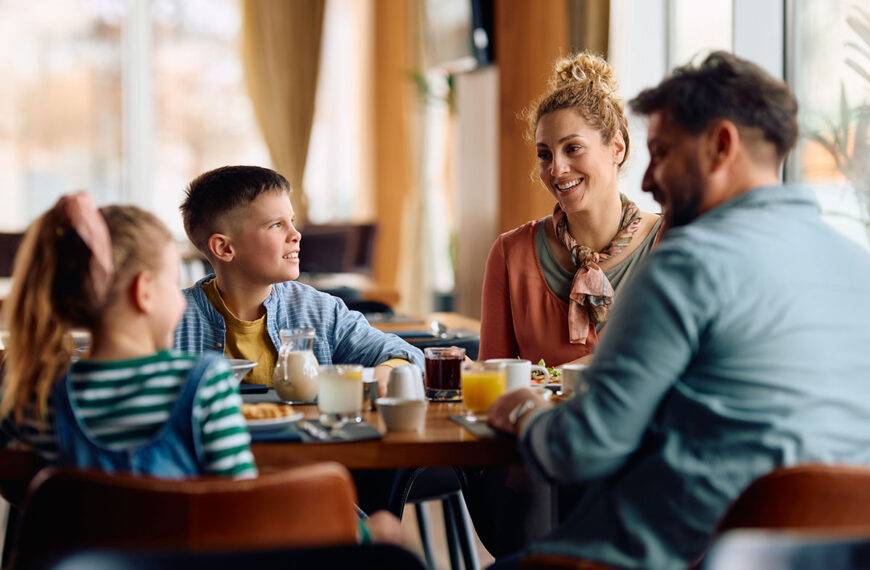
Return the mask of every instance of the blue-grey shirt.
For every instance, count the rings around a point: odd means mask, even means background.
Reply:
[[[587,486],[582,500],[565,523],[550,536],[532,545],[534,551],[561,553],[631,568],[683,568],[701,554],[728,504],[753,480],[779,466],[811,462],[870,463],[870,255],[822,222],[811,190],[793,185],[756,188],[699,217],[689,225],[668,230],[658,249],[646,260],[616,304],[605,335],[586,376],[592,386],[584,396],[530,418],[519,441],[528,465],[551,480]]]
[[[402,358],[423,368],[423,353],[395,335],[384,333],[372,327],[361,313],[349,310],[341,299],[294,281],[273,284],[269,297],[264,302],[267,331],[277,351],[280,346],[279,330],[286,329],[314,328],[316,334],[313,351],[320,364],[350,363],[375,366],[392,358]],[[225,351],[226,325],[223,318],[211,304],[203,290],[203,284],[212,279],[215,275],[208,275],[184,291],[187,302],[186,310],[175,333],[175,347],[186,352]]]

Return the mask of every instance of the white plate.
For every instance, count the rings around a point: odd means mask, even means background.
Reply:
[[[303,412],[297,412],[287,416],[267,419],[255,420],[246,420],[249,431],[262,431],[280,428],[303,418]]]

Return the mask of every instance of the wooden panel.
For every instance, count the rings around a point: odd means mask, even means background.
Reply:
[[[374,257],[373,276],[380,286],[387,289],[397,289],[403,228],[405,203],[413,183],[412,165],[413,159],[410,140],[409,115],[414,95],[412,82],[408,79],[408,71],[414,68],[411,46],[411,2],[407,0],[379,0],[374,3],[374,123],[375,164],[374,173],[375,209],[378,228]]]
[[[500,129],[499,138],[500,149],[499,184],[500,190],[499,231],[504,232],[530,220],[550,213],[555,201],[537,181],[536,160],[533,145],[524,138],[527,123],[518,115],[542,94],[556,58],[570,53],[568,0],[547,0],[532,2],[525,0],[499,0],[495,5],[495,32],[496,58],[500,75],[499,98]]]

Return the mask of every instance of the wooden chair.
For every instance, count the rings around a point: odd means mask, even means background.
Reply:
[[[91,548],[148,549],[206,551],[258,550],[356,543],[358,526],[354,505],[356,497],[349,473],[341,464],[325,462],[296,467],[247,480],[208,478],[180,481],[49,468],[42,471],[34,478],[24,504],[12,553],[12,566],[23,565],[41,556]]]
[[[717,526],[715,537],[739,529],[787,531],[835,537],[870,537],[870,467],[815,464],[805,464],[796,466],[779,468],[755,480],[731,504]],[[696,568],[706,561],[706,554],[692,566]]]
[[[789,530],[804,530],[816,532],[830,531],[839,535],[870,536],[870,467],[812,464],[779,468],[753,482],[731,505],[718,525],[717,534],[733,529],[742,528]]]
[[[727,532],[716,541],[704,561],[703,570],[763,570],[778,569],[799,570],[815,570],[821,568],[828,570],[857,570],[870,568],[870,542],[866,539],[843,538],[809,535],[802,533],[759,530],[736,530]]]

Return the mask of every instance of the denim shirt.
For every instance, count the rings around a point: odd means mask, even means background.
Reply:
[[[591,366],[584,372],[590,389],[581,397],[531,417],[524,426],[520,446],[528,466],[550,480],[585,487],[583,498],[560,528],[531,547],[535,551],[566,554],[628,568],[684,568],[703,552],[724,510],[751,481],[777,467],[808,462],[869,464],[870,456],[870,254],[823,223],[811,190],[795,186],[758,187],[708,212],[686,226],[671,228],[622,294]]]
[[[269,297],[264,302],[267,331],[276,351],[280,346],[279,330],[315,328],[314,354],[320,364],[361,364],[370,368],[393,358],[402,358],[423,368],[423,353],[395,335],[382,332],[372,327],[361,313],[349,310],[341,299],[294,281],[273,284]],[[203,284],[214,278],[213,274],[203,278],[193,286],[184,290],[188,305],[175,334],[175,348],[186,352],[225,351],[226,325],[223,318],[210,303],[203,289]]]

